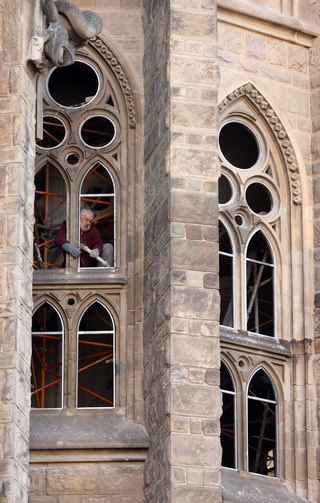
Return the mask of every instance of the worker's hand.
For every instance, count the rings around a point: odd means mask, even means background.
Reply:
[[[97,258],[99,255],[99,249],[97,248],[95,248],[91,250],[90,254],[89,254],[91,258]]]
[[[74,246],[67,242],[62,245],[63,250],[70,254],[75,258],[79,257],[81,252],[78,248]]]

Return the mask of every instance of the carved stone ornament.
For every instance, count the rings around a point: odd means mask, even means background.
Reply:
[[[278,116],[270,104],[258,90],[250,83],[249,83],[240,87],[226,97],[219,106],[219,111],[221,112],[231,103],[243,96],[246,96],[259,110],[273,131],[283,155],[289,178],[291,190],[292,202],[297,205],[301,204],[301,191],[300,176],[297,158],[296,158],[292,144],[284,127]]]
[[[46,17],[47,23],[47,28],[42,36],[34,36],[31,43],[31,59],[39,70],[56,66],[64,67],[73,64],[75,60],[75,50],[80,47],[86,44],[90,38],[97,36],[102,30],[103,26],[101,17],[96,13],[92,11],[82,11],[68,0],[43,0],[43,11]]]

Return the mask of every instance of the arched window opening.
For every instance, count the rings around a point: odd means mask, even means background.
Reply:
[[[248,410],[248,426],[247,431],[248,453],[248,471],[260,474],[273,477],[277,476],[277,435],[276,418],[277,410],[274,390],[270,379],[264,371],[261,369],[254,374],[249,384],[247,400]]]
[[[231,241],[228,233],[224,225],[219,221],[219,278],[220,300],[220,324],[226,326],[232,327],[234,323],[233,306],[233,254]]]
[[[260,230],[254,234],[249,243],[247,250],[246,261],[247,283],[247,330],[253,332],[269,336],[274,336],[274,269],[271,251],[266,239]]]
[[[235,417],[235,391],[233,381],[230,373],[226,365],[221,361],[220,378],[220,387],[222,395],[222,414],[220,419],[221,435],[222,459],[222,466],[235,469],[236,467],[236,440]]]
[[[64,179],[57,169],[49,162],[47,162],[38,172],[35,177],[35,205],[34,212],[35,216],[34,237],[34,269],[41,269],[64,267],[64,258],[62,250],[58,248],[55,242],[55,235],[66,218],[66,189]]]
[[[55,308],[46,301],[36,311],[33,316],[32,323],[32,351],[31,374],[31,382],[32,390],[31,395],[32,407],[41,409],[46,408],[62,408],[63,370],[63,327],[61,319]]]
[[[89,235],[98,232],[102,242],[101,245],[100,257],[107,262],[109,266],[113,266],[114,262],[115,215],[115,190],[113,181],[107,169],[98,161],[86,175],[82,184],[80,196],[80,210],[86,209],[92,211],[92,230],[86,231],[85,226],[81,226],[80,220],[80,244],[86,245],[91,249],[94,244],[94,239]],[[88,254],[82,253],[80,257],[80,263],[81,267],[90,267],[101,264],[90,259]]]
[[[77,382],[77,408],[110,408],[114,406],[114,344],[115,332],[113,319],[107,309],[99,302],[94,302],[85,312],[80,320],[78,332],[78,359]]]

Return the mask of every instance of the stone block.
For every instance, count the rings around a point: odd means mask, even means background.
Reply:
[[[200,81],[202,86],[211,85],[215,85],[217,82],[217,67],[214,59],[195,57],[190,58],[190,55],[180,55],[172,54],[171,59],[171,81],[173,85],[179,85],[179,83],[188,84],[194,84],[198,85]]]
[[[171,449],[172,463],[177,465],[192,466],[207,468],[213,467],[214,450],[216,443],[214,437],[206,437],[195,435],[189,435],[177,433],[173,433],[171,437]]]
[[[253,57],[259,60],[265,60],[266,58],[266,44],[265,40],[261,37],[254,35],[247,35],[247,54],[249,57]]]
[[[31,465],[29,469],[30,490],[29,491],[30,495],[35,496],[39,495],[37,496],[44,495],[46,492],[46,468],[45,468],[41,466],[33,466]]]
[[[209,128],[211,124],[215,122],[216,114],[216,107],[214,104],[210,105],[208,104],[204,106],[197,103],[192,103],[190,100],[186,103],[172,103],[172,124],[176,127],[206,128]]]
[[[177,467],[173,466],[175,467],[172,467],[172,480],[173,484],[180,484],[184,485],[186,482],[186,470],[185,468]]]
[[[81,495],[97,493],[98,475],[98,471],[94,465],[90,464],[73,464],[68,466],[62,465],[49,466],[47,470],[47,495],[63,495],[70,494]]]
[[[189,384],[181,382],[177,382],[173,384],[172,393],[172,413],[175,414],[208,417],[214,417],[217,406],[217,397],[214,388],[209,386],[198,384]]]
[[[266,48],[268,61],[273,65],[284,66],[286,66],[287,60],[286,46],[284,42],[278,42],[274,40],[270,41],[267,41]]]
[[[188,468],[187,471],[187,485],[189,485],[203,486],[203,470],[199,469],[194,469]]]
[[[307,49],[300,46],[294,45],[288,45],[287,52],[288,68],[300,72],[307,72],[308,57],[308,53]]]
[[[214,16],[211,13],[207,14],[197,13],[194,11],[191,13],[173,10],[171,16],[171,29],[174,36],[193,38],[199,37],[203,38],[213,36],[215,32],[215,27],[216,25]]]
[[[202,240],[202,225],[200,224],[187,224],[186,227],[186,237],[187,239],[196,240]]]
[[[171,172],[174,176],[201,176],[206,177],[209,175],[218,177],[220,169],[221,168],[215,167],[215,153],[208,150],[191,148],[189,149],[183,149],[178,147],[173,150],[170,168]]]
[[[218,254],[213,253],[217,251],[218,245],[212,242],[206,241],[184,240],[173,238],[171,252],[172,268],[177,269],[182,268],[190,271],[213,272],[218,272]]]
[[[188,366],[194,368],[198,367],[205,368],[215,368],[217,356],[214,352],[216,348],[216,344],[213,338],[188,337],[180,335],[172,335],[172,364],[179,364],[183,366]]]

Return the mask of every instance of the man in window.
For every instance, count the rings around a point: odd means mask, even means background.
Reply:
[[[93,224],[94,214],[90,209],[82,209],[80,213],[80,244],[84,245],[90,249],[89,253],[71,244],[66,238],[66,225],[65,221],[55,237],[55,241],[58,247],[62,248],[66,252],[70,254],[75,258],[80,257],[80,267],[93,267],[100,264],[96,260],[100,255],[110,265],[112,261],[113,249],[112,245],[109,243],[103,244],[99,231]]]

